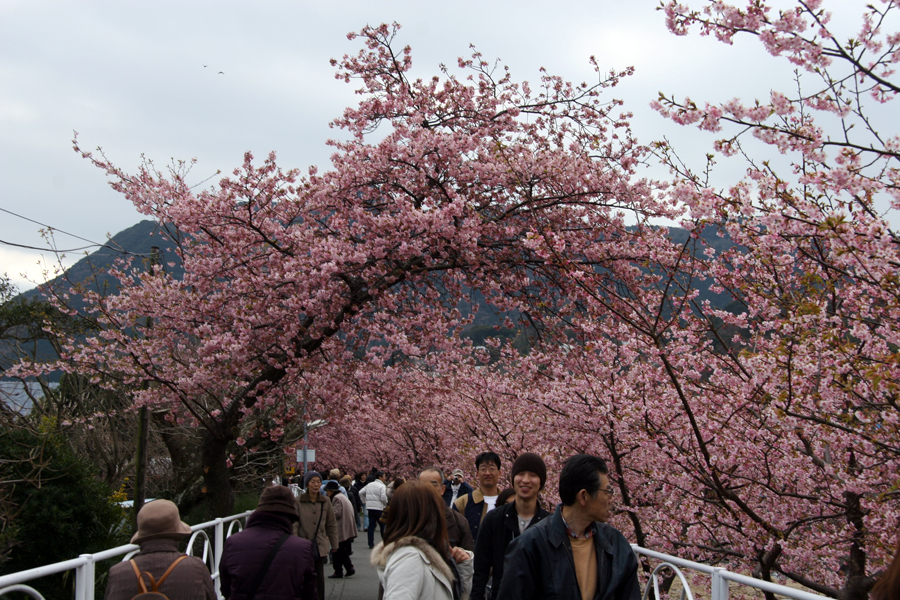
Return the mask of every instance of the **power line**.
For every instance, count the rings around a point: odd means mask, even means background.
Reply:
[[[53,230],[90,243],[97,246],[101,246],[104,244],[100,244],[88,239],[70,233],[55,227],[37,221],[0,207],[0,211],[7,213],[14,216],[45,227],[51,230]]]
[[[37,247],[9,242],[4,240],[0,240],[0,244],[22,248],[35,250],[42,251],[47,250],[51,250],[55,252],[72,252],[79,251],[98,246],[98,244],[92,244],[78,248],[61,250],[53,248],[45,248]]]
[[[146,257],[149,255],[130,252],[120,247],[116,248],[106,244],[101,244],[93,241],[24,216],[4,208],[0,207],[1,211],[16,217],[36,224],[46,228],[51,231],[55,231],[89,243],[91,245],[78,248],[65,250],[61,250],[53,248],[42,248],[14,243],[0,240],[0,244],[42,251],[43,250],[51,250],[55,252],[71,252],[83,250],[92,247],[105,248],[127,255]]]

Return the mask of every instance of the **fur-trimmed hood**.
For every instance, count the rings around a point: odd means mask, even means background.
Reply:
[[[439,572],[452,584],[456,579],[452,570],[435,548],[424,539],[414,536],[408,536],[386,545],[380,543],[371,551],[370,562],[375,568],[385,569],[388,560],[393,553],[401,548],[412,547],[420,551],[429,565],[434,569]]]

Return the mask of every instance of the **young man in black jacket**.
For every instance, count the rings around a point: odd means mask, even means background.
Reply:
[[[503,561],[508,546],[512,540],[550,514],[537,503],[538,494],[545,486],[547,473],[546,466],[542,458],[534,453],[527,452],[520,455],[513,464],[510,477],[515,493],[515,501],[503,506],[498,506],[484,517],[476,544],[473,583],[470,600],[484,600],[488,587],[488,582],[492,582],[490,596],[491,600],[497,599],[501,580],[503,576]]]
[[[637,577],[637,560],[628,542],[620,532],[607,524],[612,493],[605,460],[589,455],[575,455],[567,461],[560,475],[559,494],[562,501],[553,514],[510,543],[504,564],[504,574],[497,597],[502,600],[579,600],[583,598],[617,600],[640,600],[640,589]]]

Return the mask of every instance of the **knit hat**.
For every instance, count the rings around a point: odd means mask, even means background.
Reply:
[[[325,491],[339,491],[340,488],[339,483],[333,480],[329,480],[325,485]]]
[[[279,513],[288,515],[293,520],[299,520],[299,516],[297,511],[293,492],[287,486],[270,486],[263,490],[256,511]]]
[[[329,478],[334,480],[338,480],[340,477],[340,470],[336,468],[329,470]]]
[[[307,488],[310,480],[315,477],[316,477],[322,480],[321,476],[318,472],[314,471],[309,471],[304,475],[303,486],[305,488]]]
[[[131,543],[138,544],[144,541],[154,539],[180,539],[191,534],[191,527],[181,520],[177,506],[169,500],[155,500],[143,505],[137,516],[137,531],[131,539]]]
[[[513,482],[515,477],[519,472],[526,471],[533,472],[539,476],[541,483],[541,490],[544,487],[547,475],[547,469],[544,460],[538,454],[530,452],[525,452],[518,456],[512,466],[510,474],[510,481]]]

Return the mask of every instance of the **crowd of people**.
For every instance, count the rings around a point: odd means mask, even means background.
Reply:
[[[477,488],[467,484],[462,469],[454,469],[447,478],[439,466],[424,467],[414,479],[392,478],[379,469],[343,476],[337,468],[328,472],[326,480],[318,471],[307,471],[299,482],[266,487],[242,531],[227,538],[219,568],[222,595],[228,600],[322,600],[325,596],[325,568],[331,556],[332,578],[352,577],[356,572],[351,559],[353,540],[365,529],[371,553],[369,559],[379,575],[379,598],[462,600],[508,599],[639,600],[638,562],[623,534],[607,524],[613,495],[605,460],[584,453],[570,457],[559,474],[559,505],[550,513],[538,499],[547,482],[547,468],[541,456],[527,451],[517,457],[508,471],[509,488],[501,489],[504,479],[500,456],[490,451],[479,454],[474,460]],[[138,515],[138,530],[131,542],[140,544],[140,552],[129,562],[111,568],[105,600],[130,600],[142,593],[158,591],[171,600],[213,600],[215,595],[211,577],[202,560],[178,553],[177,541],[190,533],[173,502],[159,500],[147,503]],[[878,600],[900,597],[900,558],[896,558],[872,593]]]

